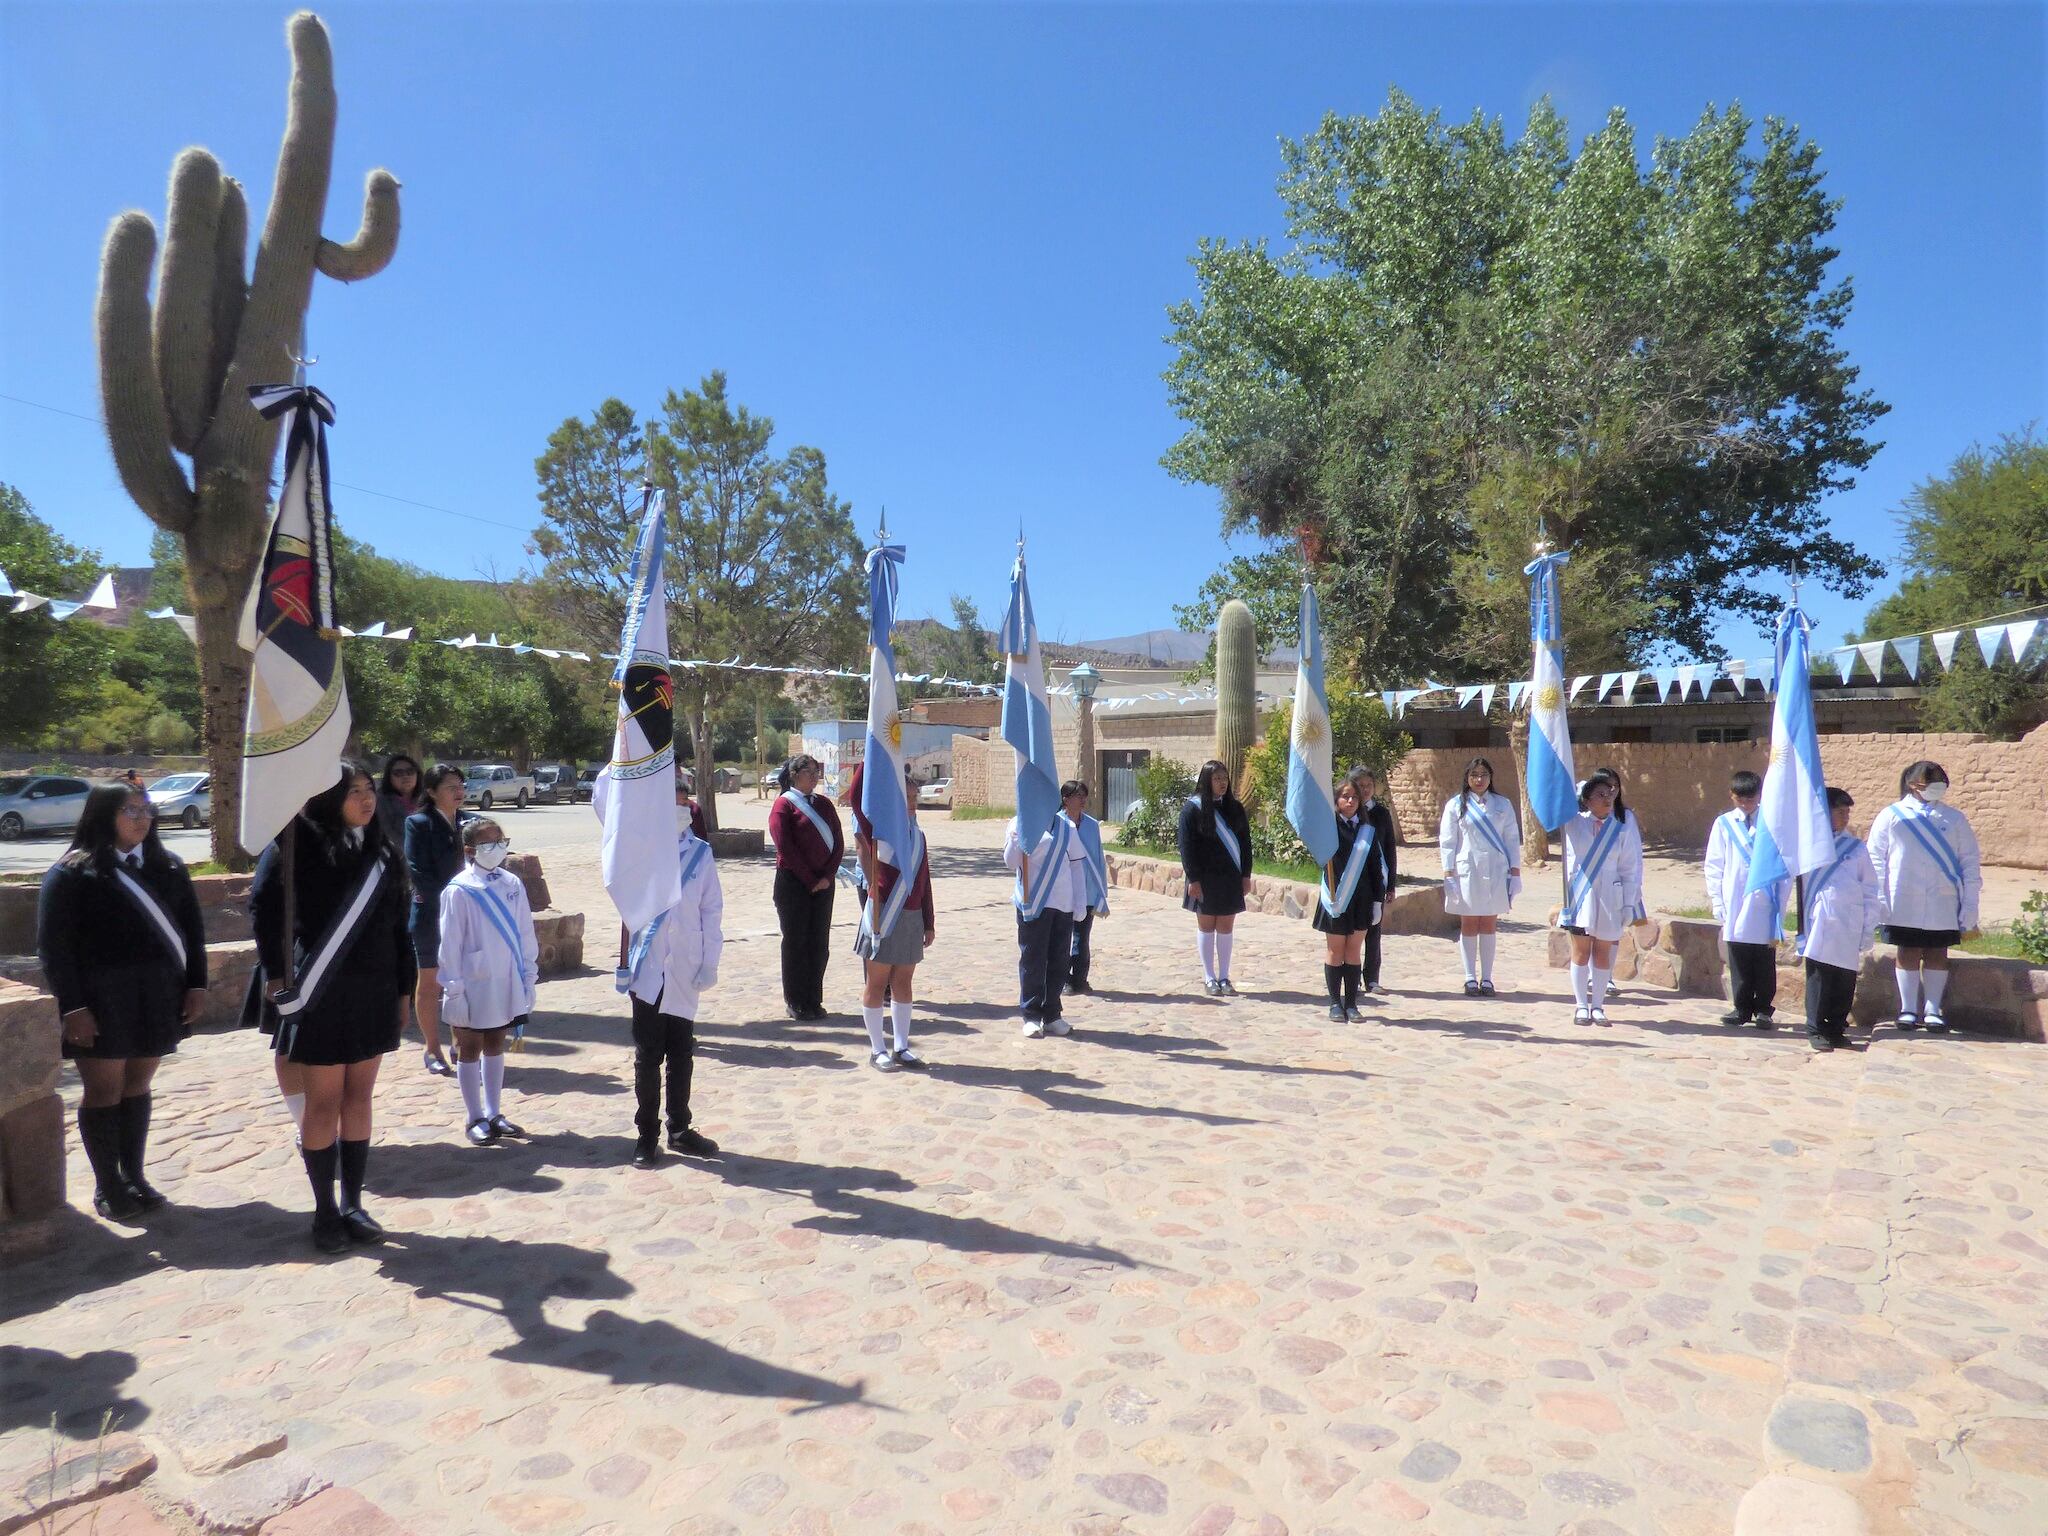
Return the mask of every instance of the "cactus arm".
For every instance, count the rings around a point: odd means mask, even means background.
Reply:
[[[1242,779],[1245,759],[1257,730],[1255,690],[1257,651],[1255,625],[1249,609],[1243,602],[1233,599],[1225,604],[1218,615],[1216,650],[1217,684],[1216,757],[1227,765],[1234,785]]]
[[[221,186],[219,214],[216,229],[211,303],[212,311],[206,409],[209,419],[216,413],[222,385],[232,360],[246,302],[248,285],[246,274],[248,219],[246,199],[240,182],[226,177]]]
[[[212,298],[221,192],[220,166],[206,150],[193,148],[179,154],[172,171],[153,326],[156,367],[166,407],[172,446],[188,454],[195,449],[211,413],[209,381],[212,356]]]
[[[147,215],[130,211],[113,220],[104,246],[96,318],[103,410],[111,451],[125,488],[153,522],[170,531],[183,532],[192,525],[196,504],[192,488],[172,451],[169,423],[152,353],[149,283],[156,245],[155,229]]]
[[[344,245],[323,238],[317,247],[315,261],[320,274],[349,283],[375,275],[387,266],[395,251],[399,229],[399,184],[393,174],[381,168],[370,172],[366,178],[362,221],[356,237]]]

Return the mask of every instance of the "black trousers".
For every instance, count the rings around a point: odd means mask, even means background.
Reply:
[[[641,1140],[655,1140],[661,1131],[661,1089],[665,1074],[668,1097],[667,1128],[672,1135],[690,1127],[690,1097],[693,1071],[694,1031],[693,1020],[659,1012],[659,1000],[652,1005],[635,996],[632,1000],[632,1032],[635,1049],[636,1126]]]
[[[1066,979],[1069,984],[1085,988],[1088,984],[1091,960],[1090,940],[1095,912],[1091,910],[1072,925],[1069,972]]]
[[[1859,972],[1809,958],[1805,962],[1807,1034],[1811,1037],[1825,1036],[1839,1043],[1845,1038]]]
[[[1074,923],[1071,912],[1047,910],[1034,920],[1018,918],[1020,1010],[1026,1021],[1052,1022],[1062,1017],[1062,995],[1070,967]]]
[[[1378,924],[1374,924],[1365,930],[1365,938],[1361,954],[1362,982],[1364,987],[1369,988],[1377,985],[1380,977],[1382,949],[1382,927]]]
[[[1732,1008],[1746,1019],[1754,1019],[1770,1013],[1774,1007],[1777,985],[1776,946],[1766,943],[1749,943],[1730,940],[1726,942]]]
[[[809,891],[799,877],[787,870],[777,869],[772,893],[781,928],[781,970],[785,1003],[791,1011],[799,1013],[822,1011],[823,980],[828,959],[834,892],[833,882],[820,892]]]

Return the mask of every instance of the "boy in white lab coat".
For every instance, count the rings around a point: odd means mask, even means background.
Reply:
[[[1900,800],[1877,813],[1867,845],[1887,905],[1886,939],[1897,947],[1897,977],[1901,1002],[1895,1025],[1905,1031],[1924,1025],[1937,1034],[1949,1028],[1942,1008],[1949,968],[1948,949],[1976,933],[1982,884],[1980,847],[1966,816],[1945,801],[1951,785],[1940,764],[1924,760],[1909,765],[1900,776]]]
[[[488,816],[471,819],[462,828],[466,866],[448,881],[440,896],[442,1020],[452,1027],[458,1055],[456,1074],[465,1104],[467,1140],[478,1147],[524,1132],[501,1112],[505,1045],[534,1008],[538,975],[538,945],[524,882],[501,867],[511,847],[502,827]]]
[[[1866,845],[1847,831],[1853,799],[1842,789],[1829,787],[1826,795],[1835,835],[1834,855],[1830,863],[1804,876],[1804,927],[1797,945],[1805,963],[1807,1034],[1815,1052],[1829,1052],[1844,1043],[1863,953],[1872,946],[1886,913],[1885,896]]]
[[[1792,881],[1784,878],[1755,893],[1746,890],[1758,824],[1762,780],[1753,772],[1741,769],[1730,777],[1730,797],[1735,808],[1714,822],[1704,857],[1704,877],[1714,916],[1720,922],[1727,958],[1731,1007],[1721,1021],[1734,1028],[1753,1022],[1758,1028],[1771,1028],[1777,985],[1776,948]]]

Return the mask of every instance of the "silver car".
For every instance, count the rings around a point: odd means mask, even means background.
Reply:
[[[147,795],[160,824],[177,823],[187,828],[196,828],[211,823],[210,775],[202,772],[187,772],[164,776],[147,787]]]
[[[76,826],[91,787],[87,781],[76,778],[42,775],[0,777],[0,840],[13,840],[36,833],[69,832]]]

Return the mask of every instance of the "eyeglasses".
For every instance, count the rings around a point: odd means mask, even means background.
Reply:
[[[130,802],[122,806],[117,814],[122,817],[131,819],[147,821],[153,819],[155,813],[149,805]]]

